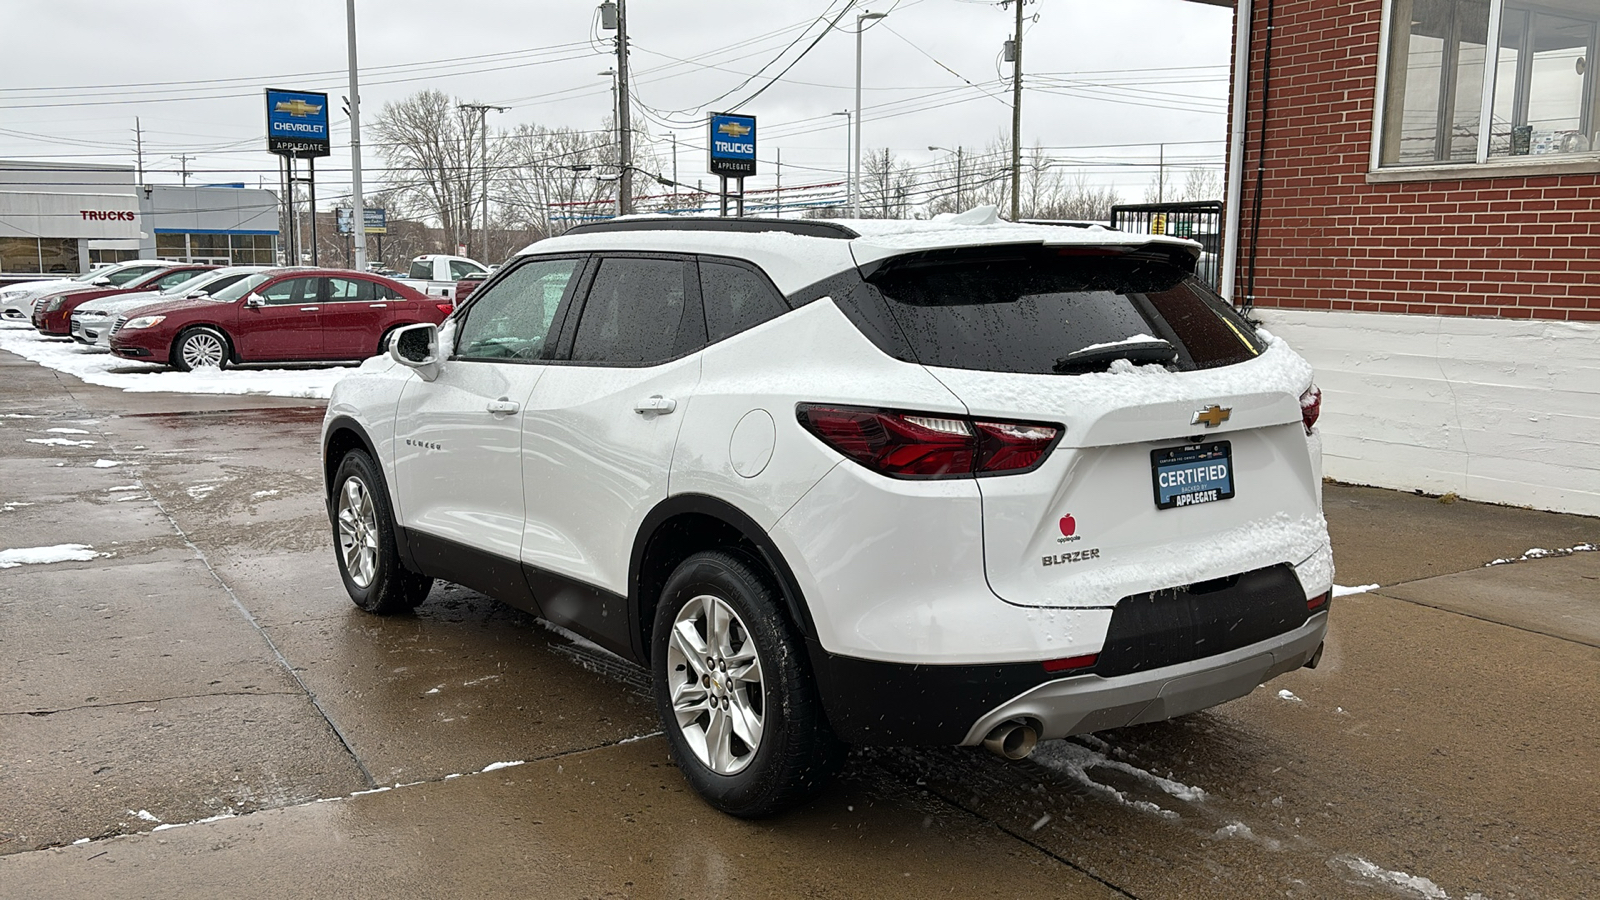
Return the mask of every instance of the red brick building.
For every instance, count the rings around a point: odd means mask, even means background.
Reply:
[[[1600,36],[1600,0],[1204,0],[1236,9],[1235,26],[1248,21],[1248,60],[1235,43],[1230,189],[1232,296],[1312,359],[1324,390],[1326,471],[1338,479],[1600,515],[1600,87],[1595,63]]]

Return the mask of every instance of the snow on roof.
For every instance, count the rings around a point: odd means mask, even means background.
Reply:
[[[958,215],[945,214],[930,220],[832,220],[859,233],[855,240],[799,235],[780,230],[755,232],[648,229],[583,233],[546,239],[527,246],[521,254],[622,250],[696,253],[728,256],[748,260],[762,268],[782,292],[787,294],[857,265],[924,250],[1008,244],[1040,244],[1048,246],[1139,246],[1156,243],[1197,250],[1197,243],[1179,238],[1119,231],[1097,226],[1084,227],[1011,223],[999,219],[992,207],[980,207]],[[642,223],[657,217],[638,217]]]

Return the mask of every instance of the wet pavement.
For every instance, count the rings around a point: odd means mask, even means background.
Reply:
[[[416,615],[383,620],[360,613],[345,598],[333,560],[316,446],[320,405],[258,397],[136,395],[95,388],[0,352],[0,549],[80,544],[95,558],[0,569],[0,897],[501,897],[1256,897],[1579,898],[1600,896],[1600,551],[1521,560],[1526,551],[1600,542],[1599,520],[1329,485],[1326,505],[1342,584],[1380,587],[1337,599],[1322,666],[1286,675],[1239,701],[1173,721],[1049,743],[1021,764],[961,749],[857,749],[836,786],[809,808],[756,824],[721,817],[688,793],[657,731],[644,674],[470,591],[441,584]]]

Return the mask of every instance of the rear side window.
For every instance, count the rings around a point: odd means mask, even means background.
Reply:
[[[673,357],[686,305],[688,263],[682,260],[638,258],[603,258],[584,305],[571,352],[571,360],[636,365],[665,361]]]
[[[710,342],[714,342],[741,332],[786,313],[789,307],[764,277],[744,267],[703,260],[699,266],[701,292]]]
[[[1262,351],[1251,330],[1230,307],[1179,265],[1162,257],[1116,251],[1059,251],[1048,248],[1006,248],[980,251],[945,251],[891,262],[867,279],[880,291],[916,362],[942,367],[1031,374],[1072,374],[1105,370],[1118,357],[1142,363],[1159,361],[1180,369],[1208,368],[1246,361]]]

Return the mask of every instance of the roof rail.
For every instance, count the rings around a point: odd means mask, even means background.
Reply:
[[[838,239],[853,239],[859,237],[859,233],[838,223],[818,220],[790,220],[771,218],[658,217],[616,219],[579,225],[567,230],[565,235],[631,231],[704,231],[750,233],[777,231],[804,236]]]

